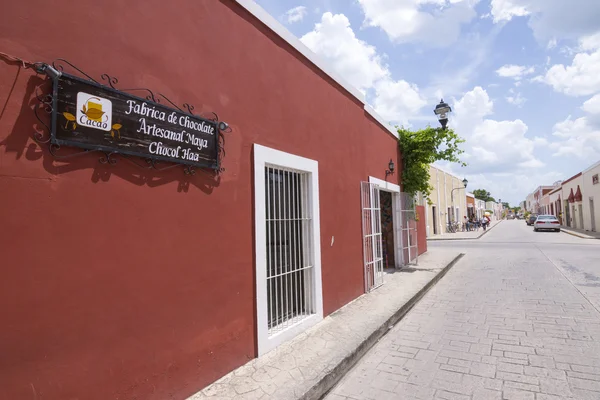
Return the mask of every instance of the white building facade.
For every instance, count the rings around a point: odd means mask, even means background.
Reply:
[[[596,232],[600,227],[600,161],[582,172],[581,180],[582,184],[582,201],[581,205],[583,214],[583,230]]]
[[[475,199],[475,202],[476,214],[479,220],[480,219],[484,216],[484,214],[486,209],[486,205],[485,201],[477,199]]]

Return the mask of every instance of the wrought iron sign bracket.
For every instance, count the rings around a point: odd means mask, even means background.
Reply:
[[[33,138],[41,145],[47,145],[50,154],[57,160],[65,160],[96,152],[100,154],[99,163],[113,165],[117,163],[118,158],[123,158],[139,168],[160,171],[181,167],[186,175],[195,175],[197,170],[213,176],[225,172],[221,164],[225,154],[225,134],[231,132],[231,128],[213,112],[202,115],[193,114],[195,107],[189,103],[185,103],[180,107],[164,95],[145,88],[118,89],[119,78],[104,73],[100,77],[100,82],[68,61],[60,58],[49,64],[36,62],[33,66],[37,74],[46,76],[45,81],[34,89],[38,103],[33,109],[42,129],[35,132]],[[147,113],[162,112],[162,121],[149,121],[155,123],[152,131],[169,132],[169,139],[179,140],[181,146],[175,151],[162,155],[154,156],[159,152],[148,151],[150,139],[134,130],[125,128],[121,122],[110,123],[110,116],[122,117],[132,112],[114,111],[111,104],[125,102],[142,103],[153,109]],[[73,112],[62,112],[61,125],[57,126],[60,104],[58,85],[64,79],[75,88],[88,88],[112,96],[113,101],[91,96],[80,111],[79,103]],[[187,123],[178,133],[164,120],[167,113],[172,117],[168,122],[175,127],[180,117]],[[85,120],[92,120],[93,129],[83,125],[73,114],[85,113]],[[74,90],[66,96],[71,103],[76,95],[78,102],[81,91]],[[102,109],[102,100],[108,104],[109,117],[104,117],[107,112]],[[94,133],[93,139],[85,140],[88,132]],[[66,66],[77,75],[64,72]],[[190,157],[184,158],[181,154],[193,154],[196,158]],[[65,138],[56,133],[65,133],[72,136]],[[66,153],[62,152],[63,146],[70,148]],[[203,134],[210,140],[199,139]],[[143,97],[137,96],[129,93],[141,93]],[[108,138],[108,144],[104,143],[102,138]],[[197,145],[199,140],[201,145],[195,148],[191,143]],[[215,132],[213,137],[207,136],[211,132]],[[208,156],[201,153],[205,148]],[[147,114],[154,117],[159,114]],[[211,147],[207,147],[207,143],[212,143]],[[116,140],[123,138],[122,143]],[[109,126],[103,118],[109,121]]]

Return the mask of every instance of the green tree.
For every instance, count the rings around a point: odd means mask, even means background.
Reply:
[[[495,200],[487,190],[483,189],[476,189],[472,192],[476,199],[482,200],[486,202],[490,201],[495,202]]]
[[[419,192],[426,196],[430,195],[432,188],[429,183],[430,176],[429,171],[429,165],[437,161],[445,161],[454,162],[466,166],[458,157],[463,151],[458,146],[465,141],[451,129],[433,128],[428,126],[424,129],[413,131],[403,128],[398,128],[399,138],[399,144],[402,154],[403,160],[402,183],[403,191],[412,195],[414,195]]]

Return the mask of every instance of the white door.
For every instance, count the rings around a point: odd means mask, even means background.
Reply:
[[[364,264],[365,276],[365,291],[368,292],[382,285],[383,283],[383,263],[382,240],[380,197],[380,193],[377,185],[366,182],[361,182],[362,225],[363,231]]]
[[[398,211],[399,216],[398,219],[402,222],[399,225],[399,235],[401,242],[402,266],[418,263],[417,223],[416,221],[415,202],[414,197],[406,193],[398,193],[399,201],[400,205]]]

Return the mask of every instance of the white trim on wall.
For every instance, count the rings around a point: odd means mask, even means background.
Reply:
[[[396,184],[391,183],[384,180],[369,176],[369,183],[371,183],[375,184],[380,187],[381,190],[383,190],[396,193],[400,193],[400,186]]]
[[[370,106],[370,105],[366,104],[364,106],[364,110],[368,113],[377,121],[391,133],[394,137],[399,138],[399,136],[398,131],[391,126],[388,122],[384,121],[382,117]]]
[[[323,302],[321,264],[320,229],[319,182],[318,165],[317,161],[301,157],[259,145],[254,143],[254,167],[255,247],[256,259],[255,263],[256,285],[258,355],[260,356],[266,353],[296,336],[323,319]],[[270,337],[268,329],[267,276],[267,245],[265,191],[265,168],[269,165],[296,170],[310,174],[309,195],[309,203],[312,208],[312,236],[315,303],[315,314],[301,321],[287,329]]]
[[[281,23],[267,12],[253,0],[236,0],[236,2],[296,50],[317,67],[350,93],[362,103],[366,104],[365,96],[358,90],[344,80],[323,60],[305,45]]]
[[[395,258],[395,267],[398,269],[404,265],[404,256],[401,239],[398,234],[398,228],[402,229],[402,214],[400,211],[401,207],[400,192],[400,186],[371,176],[369,176],[369,182],[378,186],[380,191],[386,191],[392,193],[392,214],[394,230],[394,245],[396,257]]]

